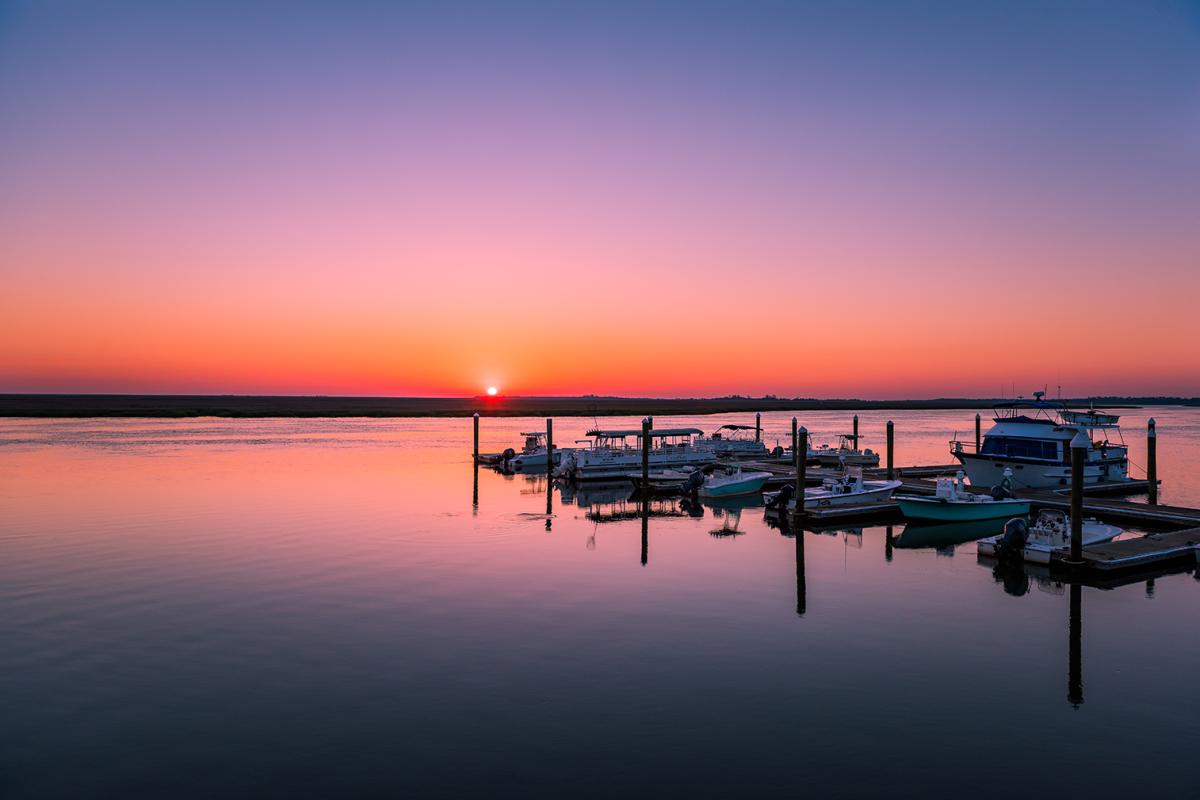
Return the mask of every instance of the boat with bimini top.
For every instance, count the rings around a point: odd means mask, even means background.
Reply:
[[[643,433],[641,429],[597,430],[587,432],[588,439],[578,441],[585,446],[574,449],[564,456],[559,472],[579,480],[626,480],[630,473],[640,470],[643,451]],[[686,466],[700,466],[714,462],[717,456],[708,444],[694,442],[694,437],[701,437],[704,431],[694,428],[667,428],[650,430],[649,466],[654,470],[676,469]]]

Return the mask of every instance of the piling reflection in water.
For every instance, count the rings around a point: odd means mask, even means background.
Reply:
[[[802,617],[806,612],[806,591],[805,554],[805,545],[804,530],[799,530],[794,534],[795,546],[796,580],[796,614]]]
[[[649,509],[649,499],[643,501],[641,519],[641,551],[640,562],[642,566],[646,566],[648,562],[648,531]]]
[[[1070,585],[1069,651],[1068,701],[1077,709],[1083,702],[1081,652],[1082,622],[1081,615],[1081,585],[1077,582]]]

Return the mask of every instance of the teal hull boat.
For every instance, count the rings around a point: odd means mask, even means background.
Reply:
[[[1031,505],[1030,501],[1014,499],[993,500],[989,497],[977,497],[971,500],[934,497],[898,496],[895,499],[905,517],[911,519],[950,522],[961,522],[1024,516],[1029,513]]]

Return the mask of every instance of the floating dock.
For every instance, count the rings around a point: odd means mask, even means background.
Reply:
[[[1173,532],[1149,534],[1142,537],[1125,539],[1084,547],[1082,553],[1083,567],[1087,569],[1108,572],[1141,568],[1173,561],[1194,562],[1200,547],[1200,527]],[[1056,553],[1051,563],[1063,566],[1074,566],[1068,563],[1069,553],[1064,556]]]

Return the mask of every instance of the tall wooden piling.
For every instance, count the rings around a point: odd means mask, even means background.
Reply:
[[[553,476],[554,468],[553,453],[554,449],[553,438],[553,418],[547,418],[546,427],[547,466],[546,487],[546,513],[545,528],[548,533],[552,528],[553,506]]]
[[[981,450],[981,417],[978,412],[975,416],[975,438],[976,454]]]
[[[793,417],[791,427],[791,436],[793,459],[793,466],[795,469],[798,450],[798,421],[796,417]]]
[[[473,437],[473,460],[478,464],[479,458],[479,439],[480,417],[479,413],[477,411],[473,416],[473,426],[474,430]]]
[[[1081,563],[1082,557],[1083,488],[1086,454],[1091,443],[1081,428],[1071,441],[1071,495],[1070,499],[1071,519],[1071,535],[1070,560],[1075,564]]]
[[[886,474],[888,480],[894,479],[894,423],[890,419],[886,424],[886,437],[887,451]]]
[[[1157,506],[1158,500],[1157,463],[1156,452],[1156,422],[1154,418],[1148,419],[1147,440],[1147,479],[1149,486],[1149,504]]]
[[[860,449],[859,446],[859,419],[858,415],[854,415],[852,421],[852,436],[853,448],[856,450]]]
[[[805,511],[805,496],[808,441],[808,433],[806,427],[800,427],[797,432],[796,463],[796,509],[797,515],[803,515]],[[797,527],[797,536],[802,535],[803,531],[802,525]]]
[[[649,461],[651,442],[651,433],[652,417],[645,417],[642,423],[642,473],[643,493],[648,499],[649,493]]]
[[[755,441],[757,442],[761,441],[761,413],[756,413],[755,436]]]

